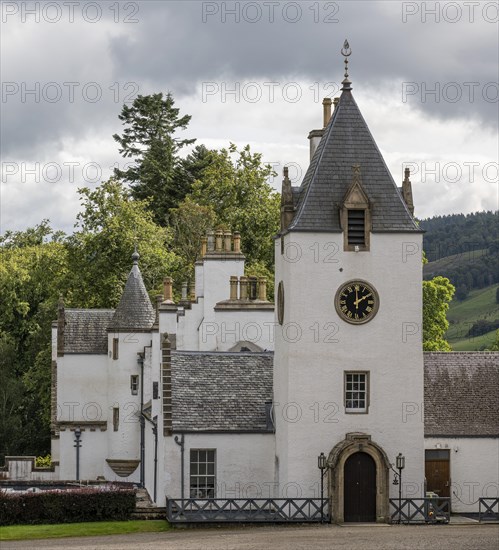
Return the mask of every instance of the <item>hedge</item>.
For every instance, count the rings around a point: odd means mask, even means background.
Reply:
[[[59,491],[52,490],[35,493],[31,492],[7,493],[0,490],[0,525],[62,523],[113,520],[128,520],[135,508],[135,491],[131,489],[115,489],[79,488]]]

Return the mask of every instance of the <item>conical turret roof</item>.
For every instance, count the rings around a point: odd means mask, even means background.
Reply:
[[[352,182],[352,166],[360,165],[362,185],[369,199],[372,218],[372,232],[420,232],[392,177],[361,113],[353,97],[349,80],[343,87],[343,92],[312,159],[299,191],[295,215],[287,231],[341,232],[340,217],[340,208],[346,192]]]
[[[152,305],[145,287],[138,264],[139,254],[136,251],[132,256],[133,262],[133,266],[128,277],[121,299],[110,324],[109,329],[120,331],[128,331],[150,329],[155,321],[155,311]]]

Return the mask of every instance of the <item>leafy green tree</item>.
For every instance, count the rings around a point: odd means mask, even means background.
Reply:
[[[455,291],[455,287],[450,282],[447,278],[439,276],[429,281],[423,281],[423,349],[426,351],[452,351],[450,346],[444,337],[449,325],[446,317],[446,313]]]
[[[212,151],[202,144],[196,146],[188,156],[180,161],[181,171],[181,178],[188,187],[190,189],[195,180],[202,180],[204,171],[211,163],[213,158]]]
[[[193,143],[196,139],[181,139],[175,136],[179,130],[185,130],[191,119],[190,115],[180,115],[180,110],[174,106],[174,100],[171,94],[159,93],[145,96],[139,95],[130,106],[125,104],[119,117],[125,127],[121,136],[114,133],[113,137],[120,147],[119,152],[125,159],[132,159],[133,163],[124,170],[115,169],[115,176],[131,184],[133,197],[140,200],[149,199],[151,209],[157,222],[163,225],[167,223],[169,209],[177,206],[189,191],[191,182],[185,176],[185,168],[178,154],[183,147]]]
[[[230,144],[229,148],[211,152],[210,161],[203,171],[201,179],[194,182],[189,199],[197,204],[211,207],[214,211],[219,225],[241,233],[242,249],[248,260],[248,263],[261,262],[269,269],[273,269],[273,237],[279,229],[280,195],[267,183],[268,177],[276,175],[270,165],[262,165],[261,154],[251,152],[249,144],[239,151],[234,144]]]
[[[499,329],[497,329],[495,335],[495,340],[494,342],[489,349],[489,351],[499,351]]]
[[[131,266],[131,254],[136,246],[140,255],[140,268],[147,288],[153,293],[161,290],[163,277],[168,274],[173,274],[181,267],[181,260],[170,250],[172,238],[171,230],[159,226],[155,223],[147,201],[131,200],[130,191],[115,179],[111,179],[94,190],[83,188],[79,190],[82,202],[82,210],[77,217],[76,231],[68,240],[69,265],[71,274],[67,286],[66,303],[76,307],[115,307],[119,300]]]
[[[46,242],[52,231],[46,222],[22,232],[12,233],[1,243],[0,284],[0,368],[3,394],[0,398],[2,410],[1,432],[2,452],[10,454],[36,454],[47,451],[50,441],[48,421],[50,388],[50,352],[45,363],[41,351],[50,349],[51,333],[51,322],[54,317],[57,297],[63,289],[68,270],[68,257],[64,242]]]
[[[173,249],[182,260],[182,269],[180,274],[182,281],[192,278],[194,265],[200,249],[201,237],[206,234],[207,230],[212,229],[217,223],[215,214],[211,206],[204,206],[196,204],[189,196],[176,208],[171,210],[171,216],[170,221],[173,234]]]
[[[3,463],[6,455],[15,455],[19,452],[19,448],[17,444],[18,437],[22,429],[22,418],[19,409],[19,405],[23,402],[24,390],[22,381],[17,375],[16,369],[17,363],[17,355],[16,342],[12,336],[4,332],[0,332],[0,439],[1,443],[0,452],[0,463]]]

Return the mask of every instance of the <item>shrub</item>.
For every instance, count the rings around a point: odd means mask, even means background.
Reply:
[[[45,456],[37,456],[35,462],[35,466],[38,468],[50,468],[52,465],[51,455],[49,454]]]
[[[0,525],[83,522],[90,521],[121,520],[128,520],[135,508],[135,491],[131,489],[119,489],[113,488],[105,490],[94,488],[53,490],[34,493],[30,492],[12,493],[0,492]]]

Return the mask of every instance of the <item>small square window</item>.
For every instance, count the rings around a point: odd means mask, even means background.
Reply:
[[[138,395],[139,383],[139,376],[137,375],[131,375],[130,380],[131,390],[131,394],[134,395]]]
[[[345,413],[367,413],[368,411],[369,400],[368,387],[368,372],[345,372]]]

